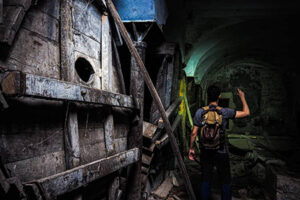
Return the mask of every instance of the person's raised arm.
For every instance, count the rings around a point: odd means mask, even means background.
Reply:
[[[194,160],[195,152],[193,148],[195,140],[197,135],[198,129],[199,127],[198,126],[194,126],[190,137],[190,145],[189,154],[189,158],[190,160]]]
[[[236,113],[235,118],[241,118],[246,117],[250,115],[250,111],[248,105],[246,101],[244,92],[242,90],[238,89],[238,94],[242,103],[243,107],[243,110],[241,111],[236,111]]]

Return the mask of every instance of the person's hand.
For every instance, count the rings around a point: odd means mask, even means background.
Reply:
[[[241,99],[245,98],[245,95],[243,91],[238,88],[237,90],[238,94]]]
[[[189,152],[189,158],[190,160],[194,160],[195,153],[194,149],[190,149]]]

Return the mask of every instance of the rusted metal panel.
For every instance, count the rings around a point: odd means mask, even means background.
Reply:
[[[86,164],[58,174],[48,177],[33,181],[31,183],[37,183],[41,187],[44,192],[46,199],[55,199],[59,195],[72,191],[93,181],[109,174],[129,165],[137,161],[139,154],[139,150],[136,148],[130,150],[102,159]]]
[[[42,98],[58,100],[66,100],[79,102],[86,103],[92,103],[106,105],[116,107],[122,107],[134,109],[136,107],[133,102],[132,97],[125,95],[112,93],[110,92],[90,88],[50,78],[29,74],[22,73],[18,72],[12,72],[5,78],[3,80],[1,84],[2,85],[3,93],[7,95],[12,95],[29,96],[37,98]]]

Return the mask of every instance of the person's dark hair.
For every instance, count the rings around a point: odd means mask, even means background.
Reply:
[[[207,91],[208,103],[212,102],[217,101],[219,96],[221,92],[220,88],[214,85],[212,85],[208,87]]]

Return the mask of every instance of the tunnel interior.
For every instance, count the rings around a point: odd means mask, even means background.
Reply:
[[[198,110],[209,103],[207,92],[209,86],[214,85],[221,89],[218,105],[222,107],[242,111],[244,106],[238,93],[238,89],[243,90],[250,111],[245,118],[229,120],[225,128],[226,150],[224,154],[230,165],[230,179],[229,184],[234,200],[298,200],[300,195],[300,149],[299,120],[300,110],[299,79],[299,34],[300,4],[296,1],[272,0],[138,0],[34,0],[0,0],[0,199],[10,199],[147,200],[174,200],[201,199],[205,161],[198,137],[195,142],[191,142],[193,133],[198,134],[194,118]],[[217,167],[212,167],[212,200],[220,200],[223,185]],[[192,144],[196,159],[189,159]]]
[[[265,1],[240,2],[236,1],[225,2],[213,1],[189,1],[168,1],[169,17],[164,30],[167,40],[177,41],[180,46],[180,50],[183,55],[184,69],[187,85],[187,94],[190,105],[197,104],[197,108],[190,108],[193,117],[198,108],[207,105],[207,88],[211,85],[215,85],[221,88],[221,98],[218,104],[223,107],[230,107],[237,110],[242,110],[242,104],[237,94],[237,88],[244,90],[251,114],[248,118],[232,120],[225,129],[229,137],[229,148],[234,192],[236,196],[241,196],[244,188],[248,193],[248,198],[261,199],[266,198],[257,187],[265,184],[266,176],[268,169],[260,163],[254,163],[258,160],[265,159],[275,160],[272,167],[292,172],[295,177],[299,176],[300,159],[296,156],[299,152],[298,147],[300,143],[299,130],[299,96],[297,92],[299,72],[299,61],[297,53],[299,42],[299,30],[295,29],[295,24],[299,23],[298,16],[299,4],[295,3],[286,4],[282,1],[276,1],[272,3]],[[194,181],[201,180],[201,175],[194,173],[196,177]],[[196,94],[195,90],[199,90],[200,94]],[[250,142],[252,147],[246,146]],[[236,139],[236,137],[245,139]],[[215,182],[218,182],[217,176]]]

